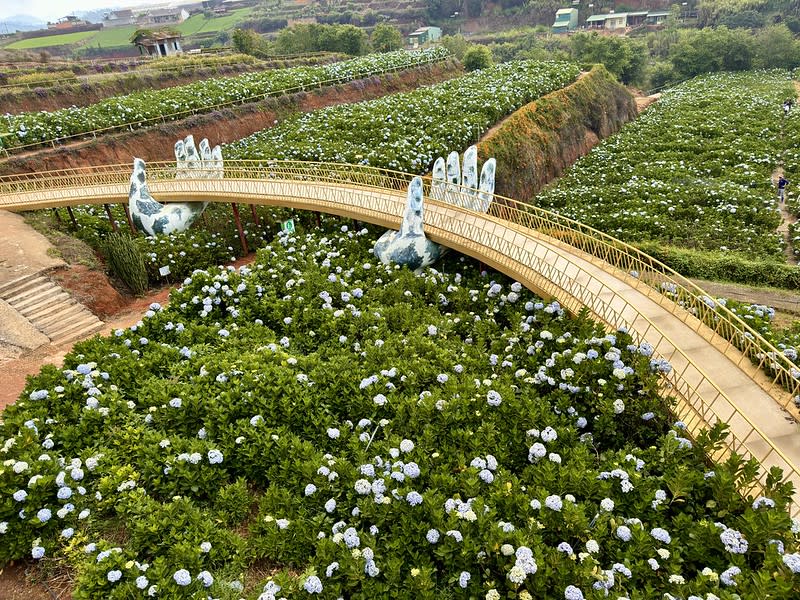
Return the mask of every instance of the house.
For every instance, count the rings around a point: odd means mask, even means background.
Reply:
[[[442,37],[442,32],[441,28],[433,26],[425,26],[417,29],[408,36],[408,42],[412,47],[416,48],[422,45],[436,41]]]
[[[91,24],[89,22],[81,19],[73,15],[69,15],[59,19],[54,23],[48,23],[46,28],[53,30],[71,30],[77,27]]]
[[[578,20],[578,10],[574,8],[563,8],[556,11],[555,21],[552,26],[552,33],[564,33],[575,30],[577,28]]]
[[[141,55],[162,57],[183,53],[180,43],[182,35],[178,33],[170,32],[143,32],[142,35],[136,37],[132,42],[139,48]]]
[[[123,10],[119,10],[113,11],[105,15],[103,22],[106,27],[128,26],[136,23],[135,17],[131,9],[127,9]]]
[[[645,22],[648,25],[661,25],[665,24],[670,15],[670,11],[655,11],[651,12],[648,12]]]
[[[586,19],[586,27],[590,29],[603,29],[611,31],[616,31],[648,24],[649,15],[654,14],[662,14],[669,15],[669,13],[650,13],[646,11],[640,11],[638,12],[615,13],[592,15]]]
[[[189,13],[184,8],[176,8],[172,9],[156,9],[148,11],[143,22],[146,24],[170,24],[181,23],[189,17]]]

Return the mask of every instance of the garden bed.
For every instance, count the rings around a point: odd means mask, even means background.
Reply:
[[[3,413],[0,442],[5,461],[0,469],[0,563],[25,558],[71,569],[76,581],[73,598],[167,597],[268,598],[588,598],[621,597],[792,598],[800,594],[797,531],[785,510],[790,491],[775,478],[767,483],[768,498],[742,498],[736,490],[753,480],[755,468],[732,456],[723,464],[709,466],[705,454],[724,437],[721,427],[690,442],[660,395],[659,373],[670,368],[622,332],[610,334],[583,316],[569,317],[556,303],[543,301],[497,273],[481,273],[475,263],[453,253],[440,269],[420,275],[377,263],[368,251],[379,231],[351,229],[328,217],[318,233],[280,234],[248,269],[195,271],[165,308],[154,304],[136,326],[78,344],[60,369],[49,367],[31,381],[21,399]]]

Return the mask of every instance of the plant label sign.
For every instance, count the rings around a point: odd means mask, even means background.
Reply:
[[[293,220],[294,219],[289,219],[286,221],[282,222],[281,229],[286,232],[291,233],[295,232],[295,226]]]
[[[160,276],[164,277],[170,274],[170,267],[168,266],[163,266],[159,268],[159,272]]]

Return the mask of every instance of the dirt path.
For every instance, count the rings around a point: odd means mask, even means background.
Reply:
[[[798,259],[794,254],[792,247],[789,226],[798,220],[787,208],[787,202],[777,204],[782,218],[782,220],[776,230],[785,240],[784,253],[788,265],[798,265]],[[784,175],[782,157],[781,162],[774,170],[771,177],[773,185],[777,186],[778,179]]]

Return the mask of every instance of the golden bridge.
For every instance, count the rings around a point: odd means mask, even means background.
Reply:
[[[728,423],[730,431],[725,444],[714,449],[710,458],[721,462],[733,453],[762,464],[759,480],[741,490],[746,497],[764,494],[769,469],[776,466],[800,490],[800,431],[794,399],[800,400],[800,369],[738,317],[685,278],[635,248],[584,225],[538,207],[495,195],[487,214],[476,213],[450,203],[425,200],[424,228],[429,239],[475,258],[516,279],[541,296],[558,300],[563,307],[575,313],[584,309],[612,330],[626,329],[638,343],[647,342],[654,348],[653,357],[667,360],[673,368],[662,376],[661,394],[675,401],[671,408],[693,437],[716,422]],[[333,214],[396,229],[400,225],[411,175],[357,165],[287,161],[225,161],[224,179],[175,178],[175,163],[148,163],[148,186],[154,197],[163,202],[191,200],[280,206]],[[127,203],[131,165],[109,165],[34,174],[0,177],[0,209],[19,211],[79,205]],[[800,493],[791,506],[792,516],[800,516]],[[473,194],[476,190],[457,189],[448,194]],[[425,198],[430,198],[430,179],[425,180]]]

